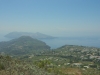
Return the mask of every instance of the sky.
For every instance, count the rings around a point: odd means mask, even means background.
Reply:
[[[0,0],[0,34],[6,34],[14,31],[23,32],[34,32],[32,33],[38,32],[46,34],[53,36],[67,36],[65,37],[74,36],[79,36],[77,37],[86,36],[100,36],[100,0]]]

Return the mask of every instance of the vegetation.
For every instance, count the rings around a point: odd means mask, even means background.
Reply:
[[[1,50],[0,57],[0,75],[100,75],[100,48],[90,47],[83,46],[71,45],[66,45],[56,49],[52,50],[49,49],[51,48],[44,43],[44,42],[34,39],[30,38],[31,37],[27,37],[23,36],[25,37],[20,37],[19,39],[15,39],[8,42],[4,42],[0,43],[0,52]],[[9,56],[5,53],[12,54]]]
[[[9,56],[4,56],[0,55],[0,75],[55,75],[50,73],[49,73],[45,71],[42,69],[40,69],[34,65],[33,64],[33,63],[19,60],[14,58],[12,58]],[[2,64],[1,65],[1,63],[2,63]]]
[[[1,42],[0,45],[0,52],[4,52],[8,54],[18,55],[22,55],[34,53],[34,54],[38,53],[42,51],[48,50],[51,48],[43,42],[39,40],[31,38],[32,37],[27,36],[23,36],[17,39],[14,39],[10,41],[6,42]]]
[[[43,68],[48,67],[45,69],[49,72],[52,72],[57,74],[58,75],[92,75],[97,74],[95,75],[100,75],[100,57],[99,52],[100,54],[100,49],[98,48],[90,47],[80,46],[70,45],[66,45],[64,46],[59,48],[48,52],[49,53],[38,55],[40,56],[36,56],[32,57],[31,61],[32,60],[37,61],[37,62],[42,64],[42,62],[38,60],[46,61],[44,60],[49,60],[50,62],[49,66],[47,66],[45,64],[45,66],[41,67]]]

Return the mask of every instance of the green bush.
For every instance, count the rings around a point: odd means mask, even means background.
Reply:
[[[4,70],[5,69],[4,65],[0,63],[0,70]]]

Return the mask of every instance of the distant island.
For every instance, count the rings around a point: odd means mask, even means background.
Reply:
[[[33,38],[40,39],[50,39],[55,38],[55,37],[44,34],[38,32],[34,33],[28,32],[12,32],[6,35],[5,36],[5,37],[13,39],[18,38],[22,36],[29,36]]]

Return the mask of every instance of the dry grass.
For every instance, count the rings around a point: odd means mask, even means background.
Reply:
[[[77,68],[63,68],[60,70],[63,74],[74,75],[82,75],[81,70]]]

